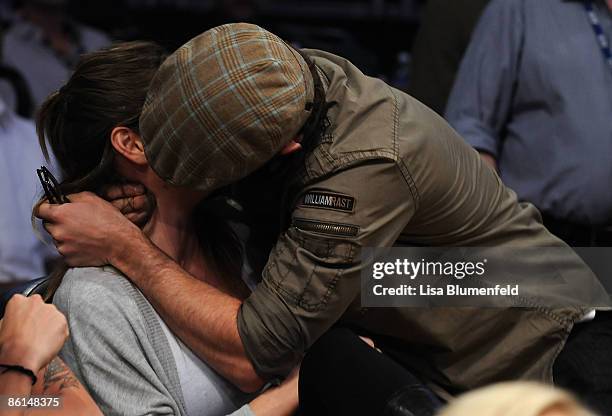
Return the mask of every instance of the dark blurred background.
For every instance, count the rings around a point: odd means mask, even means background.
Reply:
[[[210,0],[136,0],[76,1],[67,1],[67,13],[77,21],[105,32],[113,39],[120,40],[144,39],[157,41],[171,51],[203,31],[223,23],[242,21],[255,23],[300,46],[322,49],[341,55],[351,60],[369,75],[393,78],[398,65],[398,53],[410,51],[418,25],[423,0]],[[403,62],[404,55],[399,60]]]

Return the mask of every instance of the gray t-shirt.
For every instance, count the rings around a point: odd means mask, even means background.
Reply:
[[[249,395],[243,393],[211,368],[208,364],[201,360],[179,339],[171,331],[159,317],[159,322],[169,343],[178,373],[180,383],[185,403],[187,414],[192,415],[225,415],[230,413],[248,402]]]
[[[182,346],[165,326],[155,311],[138,289],[115,269],[111,267],[98,268],[76,268],[68,271],[54,297],[54,304],[66,315],[70,331],[70,336],[60,355],[88,390],[105,415],[226,415],[247,399]],[[253,414],[246,404],[231,416],[246,416]]]

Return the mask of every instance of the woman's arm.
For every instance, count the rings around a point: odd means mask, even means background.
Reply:
[[[0,394],[3,398],[0,407],[0,416],[19,416],[24,415],[25,411],[21,408],[15,407],[9,407],[8,398],[29,397],[32,389],[30,377],[24,374],[16,372],[6,372],[1,374],[0,375]]]
[[[292,416],[297,410],[299,401],[298,394],[298,383],[299,365],[292,372],[286,380],[278,386],[267,390],[252,401],[249,405],[255,416]]]
[[[64,416],[73,415],[102,415],[98,407],[92,398],[73,373],[59,357],[55,357],[44,370],[39,373],[37,382],[32,389],[32,394],[48,396],[54,398],[58,398],[61,403],[61,407],[56,409],[49,407],[42,409],[29,409],[24,415],[60,415]]]
[[[96,404],[71,371],[60,358],[56,356],[46,368],[38,372],[36,385],[32,386],[30,377],[24,374],[16,372],[7,372],[0,375],[0,394],[10,398],[18,398],[27,399],[34,395],[43,395],[49,399],[49,405],[41,408],[20,406],[9,406],[5,401],[0,408],[0,416],[54,415],[62,416],[75,415],[102,415]],[[55,397],[60,401],[54,402]]]
[[[52,305],[45,304],[38,295],[28,298],[17,294],[8,302],[4,319],[0,324],[0,365],[17,365],[37,373],[37,383],[32,387],[32,379],[26,374],[13,370],[5,371],[0,374],[0,394],[3,398],[0,408],[0,416],[18,416],[36,414],[78,415],[100,415],[99,409],[71,372],[58,357],[53,358],[62,346],[68,334],[65,317]],[[33,395],[44,395],[60,399],[61,406],[40,408],[9,405],[8,399],[28,399]]]

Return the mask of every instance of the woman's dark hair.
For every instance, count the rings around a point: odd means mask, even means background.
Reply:
[[[64,194],[89,191],[99,194],[109,185],[120,184],[125,181],[115,172],[115,153],[110,140],[111,131],[118,126],[125,126],[139,134],[139,119],[150,83],[166,55],[164,49],[155,43],[138,41],[121,43],[83,56],[66,84],[58,91],[49,96],[42,106],[37,117],[37,131],[43,152],[48,159],[49,153],[47,147],[48,142],[61,168],[63,180],[59,186]],[[196,209],[198,234],[203,252],[211,269],[231,279],[241,275],[241,249],[236,237],[229,226],[207,210],[206,204],[202,202]],[[46,298],[52,297],[67,269],[66,265],[61,265],[52,274]]]
[[[103,186],[116,180],[114,161],[114,150],[110,141],[110,133],[116,126],[125,126],[139,133],[138,122],[150,82],[166,55],[160,46],[147,42],[125,42],[83,56],[69,80],[63,87],[49,96],[40,108],[36,122],[39,141],[44,153],[48,158],[47,141],[52,149],[62,170],[64,180],[61,186],[66,194],[85,190],[99,192]]]

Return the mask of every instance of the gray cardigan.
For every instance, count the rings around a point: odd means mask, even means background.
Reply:
[[[162,329],[155,311],[142,294],[128,280],[112,267],[98,268],[76,268],[68,271],[54,297],[54,304],[67,316],[70,332],[70,336],[60,354],[88,390],[105,415],[187,415],[177,370],[169,343]],[[245,405],[230,416],[253,416],[250,406]]]

